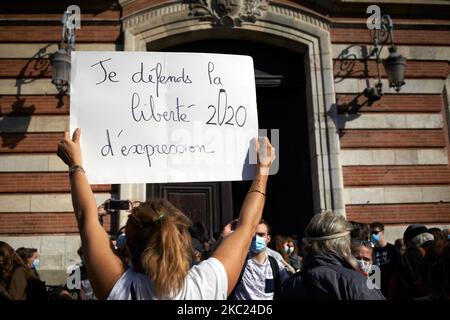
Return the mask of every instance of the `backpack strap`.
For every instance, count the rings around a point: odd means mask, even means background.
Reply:
[[[136,293],[134,287],[134,283],[132,282],[130,287],[131,299],[132,300],[137,300],[136,295]]]
[[[279,266],[276,259],[273,257],[269,255],[268,256],[273,275],[274,287],[274,300],[279,299],[280,295],[281,287],[281,283]]]

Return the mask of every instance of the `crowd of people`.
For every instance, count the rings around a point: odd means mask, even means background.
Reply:
[[[90,186],[84,172],[80,144],[80,132],[78,128],[71,139],[67,134],[58,147],[58,155],[69,166],[73,206],[79,229],[82,246],[78,252],[82,261],[81,286],[76,293],[67,287],[61,288],[56,299],[99,299],[122,300],[164,299],[257,300],[287,299],[316,300],[357,300],[450,299],[450,240],[448,231],[417,224],[410,225],[404,232],[403,238],[390,245],[386,240],[384,223],[378,222],[369,224],[347,221],[343,216],[328,212],[314,215],[304,231],[304,237],[281,235],[272,236],[269,224],[262,217],[265,200],[269,169],[275,158],[275,151],[267,138],[255,141],[258,162],[255,177],[244,201],[238,218],[225,226],[217,239],[210,235],[205,225],[200,222],[192,223],[186,215],[167,200],[155,199],[135,205],[130,210],[127,222],[112,241],[99,221],[99,212]],[[51,298],[42,293],[43,284],[36,270],[39,265],[37,249],[19,247],[16,251],[4,242],[0,242],[0,299],[30,300]]]
[[[41,280],[37,268],[39,267],[38,250],[34,248],[19,247],[16,251],[6,242],[0,241],[0,300],[48,300],[46,284]]]

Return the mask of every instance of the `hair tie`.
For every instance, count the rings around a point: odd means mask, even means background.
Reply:
[[[351,231],[348,231],[344,232],[331,235],[326,236],[314,237],[307,237],[305,238],[309,241],[323,241],[338,238],[346,236],[351,233],[349,232]]]
[[[160,224],[161,224],[163,219],[165,215],[164,214],[160,214],[157,218],[154,219],[154,222]]]

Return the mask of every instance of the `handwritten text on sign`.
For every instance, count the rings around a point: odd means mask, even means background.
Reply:
[[[254,166],[249,164],[249,148],[251,139],[258,134],[256,99],[253,65],[252,59],[247,56],[191,53],[129,52],[72,52],[70,124],[72,133],[77,127],[81,128],[81,141],[84,166],[90,182],[94,184],[113,183],[184,182],[207,181],[246,180],[253,177]]]

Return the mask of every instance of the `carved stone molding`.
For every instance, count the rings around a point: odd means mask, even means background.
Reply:
[[[268,9],[268,3],[264,0],[185,0],[185,3],[189,4],[190,15],[201,17],[206,17],[212,20],[214,26],[240,26],[244,22],[256,22],[257,18],[262,16],[262,14]]]
[[[172,3],[163,6],[151,7],[146,10],[133,14],[123,19],[123,25],[125,29],[131,28],[140,25],[148,24],[159,18],[163,18],[169,14],[186,14],[186,18],[198,19],[206,21],[210,21],[213,27],[232,27],[241,26],[243,22],[251,23],[255,23],[259,20],[263,21],[267,20],[267,14],[275,15],[285,19],[293,19],[298,20],[299,24],[306,24],[316,26],[329,31],[329,22],[319,16],[307,11],[285,5],[270,3],[265,0],[181,0],[180,2]]]
[[[291,17],[300,21],[300,23],[304,23],[315,26],[322,28],[320,29],[329,30],[330,28],[330,22],[322,18],[307,11],[305,11],[284,5],[270,5],[267,11],[272,13],[286,17]]]

